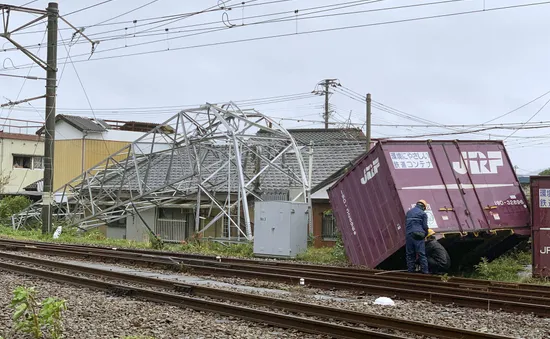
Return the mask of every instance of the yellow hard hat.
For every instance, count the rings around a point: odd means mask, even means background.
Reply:
[[[428,204],[427,203],[425,200],[422,199],[420,200],[416,203],[420,203],[423,204],[426,208]]]
[[[433,235],[435,235],[435,231],[433,229],[429,229],[428,232],[427,237],[429,237]]]

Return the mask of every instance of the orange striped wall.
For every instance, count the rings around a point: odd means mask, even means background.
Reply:
[[[97,140],[89,139],[84,139],[84,148],[82,139],[74,139],[72,140],[56,140],[54,148],[54,188],[57,190],[67,183],[81,174],[85,171],[101,162],[110,155],[118,151],[122,148],[130,144],[129,142]],[[124,156],[116,156],[117,160],[123,160]]]

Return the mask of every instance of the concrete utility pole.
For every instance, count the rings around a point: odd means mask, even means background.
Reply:
[[[369,92],[366,97],[366,137],[367,141],[366,150],[368,151],[370,150],[371,138],[371,95]]]
[[[44,180],[42,200],[42,209],[41,213],[42,221],[42,234],[51,231],[51,214],[53,199],[53,178],[54,170],[53,166],[55,131],[56,98],[57,76],[57,48],[58,20],[60,18],[68,25],[92,44],[92,54],[96,43],[94,42],[59,15],[58,3],[50,2],[46,10],[41,10],[24,7],[0,4],[0,10],[3,19],[2,32],[0,32],[0,37],[4,38],[47,72],[46,83],[46,94],[14,102],[9,102],[0,106],[13,106],[22,103],[45,98],[46,100],[45,111],[45,119],[44,138],[45,142],[44,155]],[[30,27],[47,18],[47,57],[46,62],[31,52],[13,39],[12,34]],[[11,12],[30,13],[28,14],[38,15],[38,17],[14,29],[9,29],[10,19]],[[32,77],[26,77],[27,79],[38,80],[44,80],[44,78]]]
[[[42,222],[42,234],[52,231],[51,222],[51,212],[53,196],[54,152],[55,128],[56,102],[57,74],[57,46],[58,20],[59,12],[57,3],[49,3],[47,9],[48,17],[47,64],[46,103],[44,138],[44,185],[42,202],[43,204],[41,216]]]
[[[324,115],[325,129],[328,129],[329,121],[329,88],[330,80],[326,79],[324,85],[325,91],[324,89],[325,99],[325,110]]]
[[[311,92],[317,95],[324,95],[325,99],[323,118],[325,126],[325,129],[328,129],[329,124],[330,112],[329,96],[331,93],[329,90],[330,86],[335,87],[340,85],[338,79],[325,79],[318,83],[317,84],[315,90]],[[319,89],[320,86],[323,89]]]

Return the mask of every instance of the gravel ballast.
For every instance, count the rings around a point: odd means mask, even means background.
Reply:
[[[33,286],[37,289],[39,300],[51,296],[67,299],[68,309],[64,314],[65,338],[94,339],[100,338],[104,339],[121,338],[128,336],[149,336],[156,339],[213,338],[326,338],[290,330],[282,329],[262,324],[243,321],[236,318],[223,316],[165,305],[142,301],[126,297],[116,297],[85,288],[80,288],[10,273],[3,272],[0,276],[0,335],[8,334],[12,327],[12,319],[13,309],[9,308],[13,290],[18,286]],[[6,336],[10,339],[26,339],[32,337],[22,334]]]
[[[366,312],[422,322],[511,336],[517,338],[526,338],[541,339],[550,337],[550,319],[541,318],[532,315],[516,314],[491,310],[472,309],[447,305],[440,305],[422,301],[415,301],[395,300],[396,304],[394,307],[373,305],[373,301],[379,296],[366,295],[362,296],[350,291],[328,291],[268,282],[232,278],[210,277],[203,278],[238,285],[254,286],[273,289],[286,290],[289,294],[262,291],[254,292],[255,294],[266,295],[289,300],[305,302],[362,312]],[[139,270],[173,275],[175,273],[156,269],[133,268]],[[344,301],[319,299],[319,296],[328,296],[348,299]],[[25,254],[34,257],[44,257],[52,260],[67,261],[67,258],[55,258],[33,254]],[[225,289],[243,292],[240,288],[222,287]],[[126,267],[131,265],[120,265],[111,263],[107,265]],[[211,287],[219,288],[219,286],[211,285]],[[88,260],[76,259],[81,262]]]

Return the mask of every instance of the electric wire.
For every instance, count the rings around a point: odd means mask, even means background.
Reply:
[[[177,51],[225,45],[231,44],[282,38],[292,36],[306,35],[347,30],[352,29],[371,27],[390,24],[411,22],[464,15],[498,11],[536,6],[549,5],[550,1],[542,1],[544,2],[528,3],[490,8],[482,10],[474,10],[419,17],[412,18],[356,25],[352,25],[312,30],[293,33],[287,33],[255,37],[251,38],[239,39],[192,45],[178,47],[166,49],[160,49],[115,55],[85,59],[73,60],[73,63],[115,59],[141,55],[148,55],[160,53],[168,51]],[[75,57],[90,56],[86,53],[73,56]],[[28,65],[22,65],[17,68],[23,68],[28,67]]]
[[[115,0],[105,0],[105,1],[82,8],[62,15],[65,17],[78,13],[94,8],[113,1]]]
[[[23,83],[18,93],[14,102],[17,102],[23,90],[26,83],[30,76],[30,74],[35,64],[33,64],[29,69],[29,70],[26,77],[24,77]],[[7,123],[7,120],[11,114],[14,106],[10,106],[10,108],[6,117],[4,118]],[[43,43],[46,37],[47,33],[47,27],[44,31],[41,44]],[[1,119],[3,111],[4,111],[4,107],[3,106],[0,110],[0,119]],[[37,55],[39,56],[40,50],[41,49],[39,49],[36,54]]]
[[[537,111],[523,124],[521,129],[534,118],[550,103],[550,99],[548,99],[541,108]],[[520,128],[517,129],[516,129],[508,136],[503,140],[506,140],[515,134]]]
[[[148,6],[153,4],[159,1],[160,0],[153,0],[142,5],[120,14],[110,18],[102,21],[96,24],[86,27],[88,29],[96,26],[100,24],[103,24],[110,21],[121,17],[131,13]]]
[[[125,39],[128,37],[135,39],[153,36],[195,32],[197,33],[183,35],[170,38],[170,40],[190,37],[195,35],[211,33],[227,30],[233,28],[284,22],[314,19],[322,19],[334,16],[350,15],[354,15],[372,12],[386,11],[410,8],[422,6],[430,6],[467,1],[470,0],[448,0],[417,4],[405,5],[348,12],[310,16],[313,14],[319,13],[357,6],[368,5],[385,0],[362,0],[338,4],[306,8],[293,11],[288,11],[245,17],[243,19],[259,18],[269,16],[301,12],[322,8],[332,7],[332,8],[315,11],[311,13],[299,14],[294,14],[286,17],[254,22],[233,26],[221,25],[221,26],[179,31],[173,31],[177,29],[195,27],[209,25],[220,24],[219,20],[209,22],[170,28],[165,28],[158,30],[160,32],[146,35],[139,35],[145,31],[129,34],[123,34],[110,37],[97,37],[97,35],[103,33],[87,34],[91,39],[98,39],[103,43],[116,40]],[[168,39],[163,38],[158,40],[144,42],[122,47],[113,48],[100,51],[103,53],[115,50],[129,48],[156,43],[164,42]],[[34,46],[26,46],[30,49]],[[145,30],[150,31],[151,29]]]
[[[156,22],[147,24],[148,25],[154,24],[165,21],[168,21],[182,17],[186,17],[202,13],[210,13],[222,11],[226,11],[228,8],[216,6],[212,6],[212,9],[208,10],[204,10],[197,12],[188,12],[175,14],[141,18],[111,23],[80,25],[85,28],[105,26],[109,26],[138,23],[144,21],[152,21],[157,20]],[[292,1],[293,0],[278,0],[266,2],[258,4],[250,4],[251,1],[260,1],[258,0],[251,0],[245,3],[247,7],[253,7],[273,4],[276,3]],[[116,29],[109,31],[97,32],[90,35],[92,36],[103,33],[116,32],[127,29],[129,27],[124,27],[122,28]],[[29,30],[16,32],[14,35],[32,34],[42,32],[40,31],[30,31]],[[230,6],[230,9],[234,9],[243,8],[245,5]],[[72,30],[72,28],[59,28],[59,30]],[[146,26],[145,24],[138,24],[134,27],[139,27]]]
[[[549,94],[550,94],[550,91],[548,91],[543,94],[528,102],[508,112],[496,117],[489,120],[484,123],[486,123],[494,121],[500,119],[513,113],[525,107],[543,97]]]
[[[341,4],[327,5],[307,8],[296,10],[302,12],[317,9],[322,9],[315,12],[303,14],[293,14],[292,16],[249,23],[233,26],[229,26],[222,21],[221,26],[181,31],[172,31],[177,28],[164,28],[158,31],[162,32],[146,35],[139,34],[153,30],[152,28],[129,34],[123,34],[110,37],[97,37],[103,32],[88,34],[89,38],[98,40],[104,43],[115,40],[125,39],[129,37],[134,39],[151,36],[165,35],[196,32],[196,33],[182,35],[170,38],[170,40],[185,38],[192,36],[220,31],[228,30],[232,28],[282,22],[315,18],[325,18],[327,15],[312,17],[302,18],[302,16],[356,6],[359,6],[384,1],[384,0],[356,0]],[[96,52],[103,53],[120,49],[129,48],[161,42],[164,42],[168,39],[162,38],[162,39],[117,47]],[[286,11],[277,13],[265,14],[244,18],[243,19],[255,18],[292,13],[296,11]],[[216,21],[185,26],[180,27],[180,28],[193,27],[216,24],[220,24],[219,20]],[[200,12],[194,12],[180,18],[176,18],[174,22],[205,12],[212,9],[211,7]],[[469,1],[467,0],[448,0],[435,3],[437,4],[458,1]],[[399,7],[380,9],[378,10],[384,10],[401,8],[405,8],[409,6],[399,6]],[[354,14],[363,13],[364,11],[356,11],[341,14]],[[16,47],[9,49],[3,49],[4,52],[18,49]],[[36,48],[33,44],[25,47],[29,49]],[[70,43],[70,41],[61,41],[60,44],[66,43]],[[290,0],[279,0],[278,2],[285,2]],[[165,24],[156,27],[165,27]],[[264,5],[264,3],[254,5]],[[259,0],[250,0],[254,2]],[[410,5],[414,7],[419,5]]]

